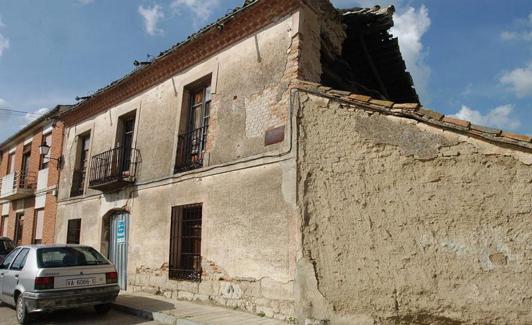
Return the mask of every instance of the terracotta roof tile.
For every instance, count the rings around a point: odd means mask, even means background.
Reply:
[[[371,98],[370,103],[373,104],[384,107],[388,108],[392,108],[392,107],[394,104],[394,102],[383,100],[372,99]]]
[[[510,132],[503,131],[501,134],[502,137],[504,137],[516,140],[527,142],[532,142],[532,137],[525,135],[518,134]]]
[[[359,109],[370,111],[375,111],[385,114],[394,115],[417,120],[444,129],[454,131],[458,133],[465,134],[490,142],[500,144],[528,152],[532,152],[532,138],[531,136],[502,131],[498,129],[471,124],[471,122],[451,117],[418,105],[409,103],[396,103],[384,100],[373,99],[368,96],[333,90],[329,87],[299,80],[293,84],[294,88],[342,102],[349,105],[347,111],[352,111]]]
[[[348,96],[352,93],[348,91],[344,91],[332,89],[333,90],[328,91],[329,94],[336,96],[343,97]]]
[[[372,98],[369,96],[354,94],[352,94],[348,96],[348,99],[364,102],[369,102]]]
[[[420,105],[417,103],[395,103],[393,106],[394,109],[402,109],[411,110],[415,110],[419,109]]]
[[[456,125],[467,129],[470,127],[471,123],[468,121],[463,120],[447,116],[446,116],[441,120],[444,122]]]
[[[471,129],[477,131],[490,134],[497,136],[501,134],[502,130],[494,128],[487,127],[474,124],[471,124]]]
[[[417,111],[417,112],[426,117],[439,121],[442,119],[443,119],[444,115],[438,112],[422,107]]]

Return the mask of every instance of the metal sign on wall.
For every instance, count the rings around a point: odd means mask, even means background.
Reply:
[[[126,239],[126,228],[125,221],[123,220],[119,220],[117,221],[116,234],[116,243],[120,244],[124,244]]]

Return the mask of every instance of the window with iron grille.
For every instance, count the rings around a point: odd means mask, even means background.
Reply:
[[[80,235],[81,223],[81,219],[70,219],[72,220],[68,220],[67,239],[67,244],[80,244]]]
[[[169,278],[178,280],[201,281],[201,240],[202,218],[202,204],[189,205],[174,207],[172,209],[170,243],[169,272]]]

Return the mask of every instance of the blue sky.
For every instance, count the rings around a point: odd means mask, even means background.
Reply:
[[[61,0],[48,1],[27,0],[0,0],[0,107],[36,113],[41,113],[57,104],[73,103],[76,96],[87,95],[132,70],[134,59],[146,59],[148,55],[156,55],[209,22],[224,14],[230,9],[242,4],[243,0]],[[493,126],[520,133],[532,134],[532,0],[507,0],[502,3],[498,0],[396,0],[335,0],[335,5],[342,7],[382,5],[394,4],[397,8],[393,33],[399,37],[401,49],[424,105],[447,114],[453,114],[480,124]],[[0,142],[16,131],[36,116],[0,111]]]

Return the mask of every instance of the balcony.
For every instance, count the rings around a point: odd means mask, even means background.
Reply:
[[[203,163],[206,144],[208,127],[207,126],[179,135],[176,162],[174,172],[178,173],[200,168],[203,168]]]
[[[105,192],[115,191],[127,186],[131,185],[135,182],[136,178],[137,167],[139,162],[140,154],[137,149],[118,147],[91,157],[89,176],[89,188]]]
[[[84,191],[86,174],[85,170],[81,171],[82,170],[75,170],[73,174],[72,184],[71,191],[71,197],[73,197],[83,195]]]
[[[26,172],[20,171],[7,175],[2,178],[0,186],[0,199],[9,200],[15,200],[31,196],[34,194],[37,180],[36,173],[32,172]]]

